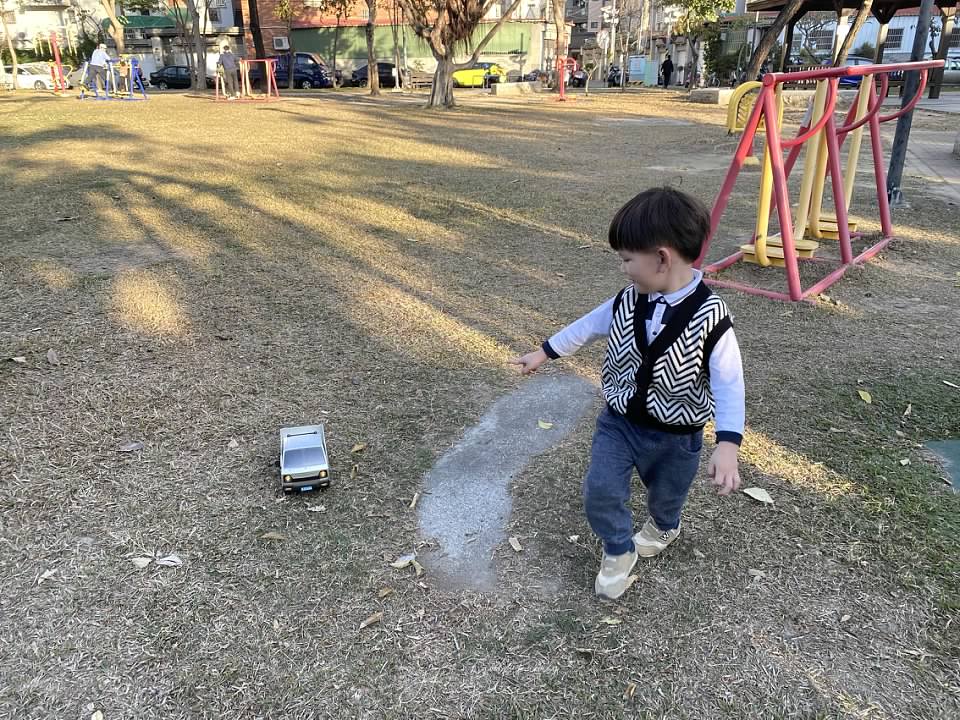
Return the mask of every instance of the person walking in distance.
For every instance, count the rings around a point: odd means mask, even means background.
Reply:
[[[670,54],[667,54],[665,59],[661,66],[661,72],[664,88],[669,86],[672,73],[673,73],[674,67]]]

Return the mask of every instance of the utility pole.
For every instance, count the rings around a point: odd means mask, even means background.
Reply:
[[[887,178],[887,195],[892,207],[902,206],[904,202],[901,186],[906,154],[912,123],[913,110],[898,118]],[[922,61],[929,30],[934,0],[922,0],[911,53],[911,62]],[[906,74],[904,85],[901,108],[905,107],[914,97],[919,87],[919,71],[911,71]]]

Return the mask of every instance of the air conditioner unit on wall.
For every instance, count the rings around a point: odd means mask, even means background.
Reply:
[[[290,48],[288,37],[273,37],[273,50],[289,50]]]

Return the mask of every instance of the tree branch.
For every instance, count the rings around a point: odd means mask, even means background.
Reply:
[[[470,58],[467,62],[455,65],[455,69],[462,69],[472,67],[477,61],[480,54],[493,37],[511,16],[520,3],[520,0],[513,0],[510,6],[501,16],[495,25],[489,30],[487,34],[475,48]]]

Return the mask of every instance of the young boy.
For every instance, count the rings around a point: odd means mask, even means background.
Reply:
[[[594,587],[597,594],[614,600],[624,593],[638,556],[654,557],[679,536],[681,511],[698,468],[703,426],[715,416],[717,445],[709,464],[708,474],[722,496],[739,488],[737,457],[744,426],[744,388],[740,353],[726,304],[704,284],[702,273],[693,267],[710,230],[709,212],[699,201],[673,188],[655,188],[638,194],[618,211],[609,228],[609,244],[621,257],[622,269],[632,285],[553,336],[538,350],[510,361],[528,375],[548,360],[570,355],[590,342],[607,336],[607,351],[600,378],[606,406],[598,418],[592,446],[591,460],[583,491],[585,509],[591,528],[603,540],[603,557]],[[649,518],[635,535],[629,505],[632,469],[636,468],[646,488]]]

